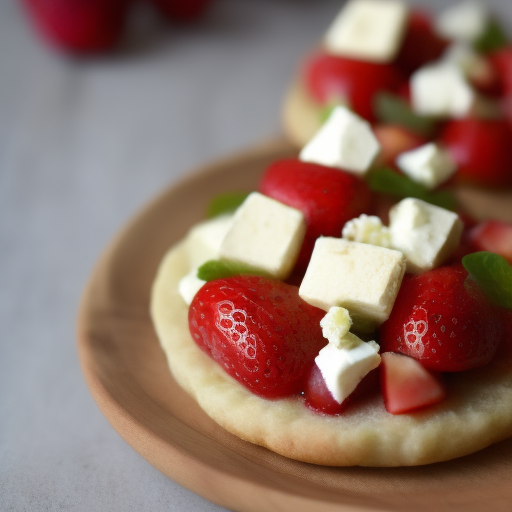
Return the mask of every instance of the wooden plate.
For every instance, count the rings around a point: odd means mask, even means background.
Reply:
[[[262,448],[246,443],[226,432],[206,416],[172,379],[149,317],[150,288],[158,265],[167,248],[181,238],[192,224],[202,218],[205,206],[211,197],[227,190],[253,190],[261,172],[270,161],[293,154],[293,150],[286,142],[277,142],[209,166],[166,191],[131,221],[106,250],[89,281],[80,307],[78,327],[78,350],[84,374],[93,396],[110,423],[130,445],[159,470],[182,485],[216,503],[240,512],[285,511],[309,512],[348,511],[475,511],[487,510],[509,512],[512,501],[512,438],[471,456],[448,462],[422,467],[386,469],[360,468],[333,468],[310,465],[287,459]],[[469,198],[477,208],[487,208],[480,194],[469,190]],[[508,207],[502,217],[511,219],[511,195],[500,198]]]

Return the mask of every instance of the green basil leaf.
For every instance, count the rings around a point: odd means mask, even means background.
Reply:
[[[430,118],[416,114],[405,100],[393,94],[383,92],[376,95],[374,99],[374,111],[377,118],[380,122],[392,124],[397,124],[419,135],[430,135],[435,128],[436,124],[434,120]]]
[[[478,252],[467,255],[461,260],[464,267],[486,295],[494,304],[504,308],[512,309],[512,267],[505,258],[496,254],[489,252]]]
[[[495,19],[491,19],[485,31],[473,44],[476,51],[483,53],[489,53],[497,50],[507,45],[508,43],[508,39],[505,32],[498,21]]]
[[[249,194],[244,192],[229,192],[227,193],[221,194],[213,198],[209,204],[207,210],[207,217],[210,218],[215,217],[222,214],[234,212],[245,200]]]
[[[324,124],[331,115],[334,109],[339,106],[343,105],[343,103],[339,102],[331,102],[321,107],[319,112],[320,120],[321,124]]]
[[[369,186],[374,192],[382,193],[401,198],[412,197],[416,198],[437,206],[453,211],[457,209],[457,203],[455,197],[451,192],[444,190],[432,192],[426,188],[407,177],[387,168],[372,169],[368,174],[366,179]]]
[[[244,275],[269,276],[265,272],[259,269],[242,264],[223,260],[209,260],[199,267],[197,273],[197,277],[205,281],[212,281],[218,279],[223,279],[239,275]]]

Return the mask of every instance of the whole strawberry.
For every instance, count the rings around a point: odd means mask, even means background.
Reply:
[[[94,53],[101,52],[111,49],[117,41],[123,28],[130,0],[24,0],[28,11],[38,28],[48,40],[62,49],[76,53]]]
[[[297,263],[297,267],[303,270],[307,267],[316,239],[320,236],[329,236],[340,237],[343,226],[349,220],[371,211],[372,195],[366,183],[354,175],[338,169],[300,161],[296,159],[288,159],[276,162],[269,167],[263,176],[259,186],[260,192],[285,204],[301,210],[306,219],[307,229],[304,242]]]
[[[195,20],[202,16],[210,2],[210,0],[151,0],[163,15],[172,21],[190,22]]]
[[[298,288],[275,280],[253,276],[237,276],[231,278],[215,280],[204,285],[195,296],[189,308],[189,327],[193,338],[200,348],[221,365],[226,372],[257,395],[270,398],[284,397],[300,393],[303,389],[305,379],[318,352],[326,344],[319,323],[325,312],[304,302],[298,295]]]
[[[502,313],[499,309],[491,305],[483,293],[473,281],[467,279],[468,273],[460,266],[449,266],[439,268],[414,276],[409,275],[404,279],[389,319],[379,328],[381,352],[396,352],[408,355],[420,361],[423,366],[431,370],[449,372],[466,370],[486,365],[491,361],[503,337]]]

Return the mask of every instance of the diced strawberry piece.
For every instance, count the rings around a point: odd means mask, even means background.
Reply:
[[[336,415],[340,414],[350,406],[350,405],[370,397],[379,390],[379,368],[372,370],[364,377],[356,388],[341,404],[336,401],[326,386],[325,381],[318,366],[315,363],[311,368],[304,391],[305,405],[314,411],[329,415]]]
[[[403,414],[441,402],[446,397],[446,391],[440,379],[421,365],[417,360],[407,356],[385,351],[382,355],[381,368],[381,387],[386,409],[390,414]]]
[[[298,288],[276,280],[253,276],[239,276],[209,282],[202,287],[193,299],[189,309],[189,326],[192,337],[199,347],[209,355],[230,375],[254,393],[267,398],[278,398],[300,393],[304,387],[304,381],[316,356],[325,343],[319,323],[325,312],[306,303],[298,296]]]
[[[397,156],[402,153],[413,149],[427,143],[426,139],[418,135],[413,133],[402,126],[389,124],[380,124],[373,127],[375,135],[381,146],[381,151],[378,160],[378,164],[395,167],[395,161]]]
[[[77,53],[93,53],[105,51],[111,49],[117,41],[123,28],[127,11],[131,0],[25,0],[25,4],[35,23],[46,38],[57,46],[65,50]]]
[[[191,22],[197,19],[203,15],[211,0],[152,0],[152,1],[163,15],[173,21]]]
[[[447,46],[448,42],[437,35],[434,29],[429,15],[423,12],[417,10],[413,10],[410,15],[407,30],[398,56],[396,60],[398,67],[408,74],[410,74],[423,65],[440,57]]]
[[[486,251],[495,253],[501,255],[512,265],[512,224],[499,221],[491,220],[482,222],[478,224],[469,231],[469,240],[475,251]]]
[[[418,275],[406,275],[403,281],[392,311],[390,317],[379,329],[381,350],[385,352],[398,352],[415,358],[426,368],[436,371],[450,372],[466,370],[486,365],[491,361],[503,337],[504,326],[499,308],[492,306],[475,282],[467,279],[468,273],[460,266],[455,265],[438,268]]]
[[[512,46],[507,46],[490,54],[489,58],[495,70],[496,70],[501,88],[504,93],[512,93]]]
[[[512,185],[512,131],[507,122],[503,120],[465,118],[451,121],[446,124],[440,136],[440,141],[449,152],[457,164],[458,168],[456,174],[456,179],[486,186],[505,186]]]
[[[260,192],[281,202],[302,211],[306,219],[307,227],[306,234],[297,264],[298,269],[306,269],[316,240],[319,236],[329,236],[340,237],[343,226],[349,220],[358,216],[363,213],[370,213],[372,201],[372,195],[365,182],[352,174],[337,169],[310,163],[302,162],[297,159],[289,159],[276,162],[269,167],[264,174],[259,186]]]
[[[312,57],[308,62],[304,71],[304,78],[307,89],[314,99],[323,105],[342,99],[346,100],[350,108],[366,119],[371,121],[375,120],[373,104],[375,94],[380,91],[396,92],[405,80],[399,71],[391,64],[381,64],[361,61],[324,53],[320,53]]]

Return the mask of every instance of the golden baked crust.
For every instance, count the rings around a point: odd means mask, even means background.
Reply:
[[[152,290],[151,311],[153,321],[174,378],[198,403],[209,416],[227,430],[245,440],[268,448],[287,457],[316,464],[339,466],[359,465],[366,466],[399,466],[418,465],[447,460],[474,452],[512,435],[512,354],[500,354],[492,365],[482,369],[451,376],[448,398],[439,405],[417,413],[394,416],[386,412],[380,396],[368,402],[357,404],[338,417],[323,416],[312,412],[298,399],[269,401],[254,395],[233,379],[195,345],[188,331],[187,307],[178,293],[178,280],[189,271],[185,240],[170,250],[162,262]]]

